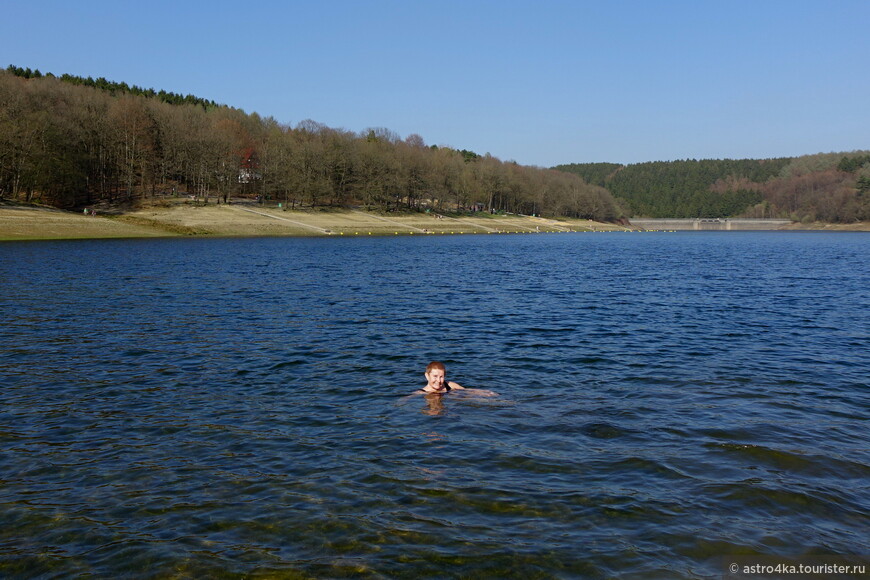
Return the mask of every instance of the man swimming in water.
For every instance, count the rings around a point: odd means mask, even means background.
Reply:
[[[426,367],[425,376],[427,380],[427,386],[415,393],[428,395],[433,394],[443,394],[455,390],[465,390],[471,393],[484,396],[495,396],[496,392],[482,389],[467,389],[455,382],[446,380],[446,369],[444,364],[438,361],[433,361]]]

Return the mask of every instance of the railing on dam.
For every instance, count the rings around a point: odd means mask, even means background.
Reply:
[[[671,219],[661,218],[657,219],[649,218],[631,218],[630,222],[633,226],[647,230],[720,230],[724,231],[733,230],[775,230],[791,224],[791,220],[786,219],[736,218],[717,218]]]

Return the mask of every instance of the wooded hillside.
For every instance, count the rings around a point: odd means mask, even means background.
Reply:
[[[579,175],[502,161],[491,156],[445,147],[427,146],[418,134],[403,138],[386,128],[373,128],[356,133],[306,120],[291,128],[271,118],[216,104],[212,101],[107,81],[52,75],[11,66],[0,74],[0,197],[66,207],[140,200],[164,192],[187,193],[205,201],[241,196],[281,201],[288,205],[360,205],[381,209],[434,207],[446,210],[470,209],[556,215],[611,221],[621,218],[621,210],[606,188],[587,184]]]
[[[628,165],[601,163],[561,165],[555,168],[581,176],[585,181],[608,189],[627,209],[632,216],[659,218],[703,218],[726,217],[788,218],[797,221],[821,221],[845,223],[870,219],[870,156],[865,152],[808,155],[802,157],[755,160],[691,160],[643,163]]]

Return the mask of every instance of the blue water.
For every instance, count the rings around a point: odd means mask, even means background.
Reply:
[[[722,558],[735,553],[786,556],[870,554],[870,294],[870,234],[763,232],[688,232],[329,239],[217,239],[0,243],[0,577],[288,577],[721,578]],[[408,395],[425,384],[423,369],[431,359],[445,362],[450,380],[499,392],[493,399],[454,393],[431,399]]]

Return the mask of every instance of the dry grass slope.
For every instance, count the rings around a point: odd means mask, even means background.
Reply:
[[[582,231],[619,231],[627,229],[621,226],[583,220],[559,220],[510,215],[494,216],[483,214],[465,217],[454,217],[420,213],[394,214],[379,214],[353,210],[328,210],[288,211],[278,208],[239,203],[227,205],[196,205],[180,202],[144,207],[130,211],[99,214],[95,217],[47,208],[0,205],[0,240],[77,239],[195,236],[238,236],[242,237],[265,236],[357,236],[524,233]]]

